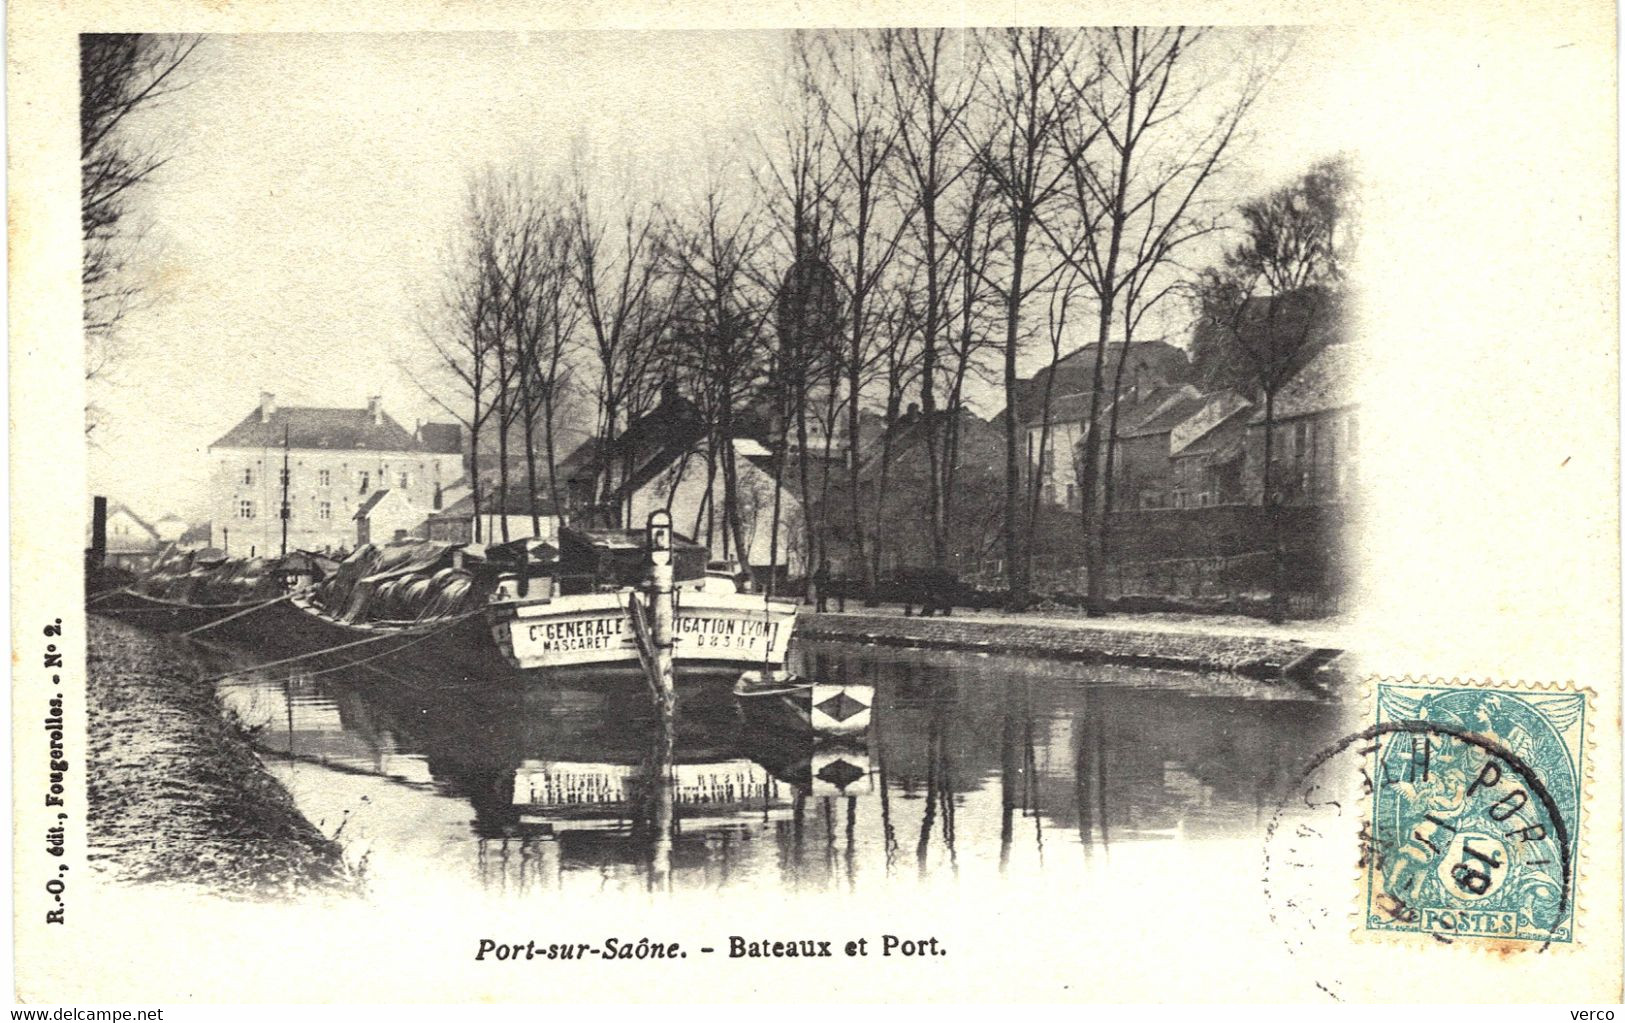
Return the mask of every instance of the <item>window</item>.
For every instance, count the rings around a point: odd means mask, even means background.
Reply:
[[[326,469],[322,469],[318,471],[318,485],[321,487],[328,487],[331,483],[331,477],[330,470]]]
[[[332,503],[329,501],[321,501],[318,505],[318,519],[325,521],[332,519]]]
[[[401,472],[398,477],[398,484],[400,489],[409,489],[411,485],[411,474],[407,472]]]
[[[237,511],[237,517],[241,519],[253,519],[255,516],[255,509],[254,502],[250,500],[242,500],[238,502]]]
[[[370,472],[361,470],[358,474],[358,493],[363,494],[368,493],[370,486]]]
[[[254,482],[254,469],[251,467],[245,467],[242,472],[242,484],[246,486],[251,486]]]
[[[1307,452],[1309,437],[1308,431],[1309,425],[1307,419],[1296,423],[1295,452],[1299,458]]]

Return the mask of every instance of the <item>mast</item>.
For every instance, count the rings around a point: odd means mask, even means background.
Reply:
[[[281,556],[285,558],[287,553],[288,525],[290,516],[289,495],[290,476],[289,465],[289,425],[285,421],[284,434],[284,457],[281,475],[281,487],[282,493],[280,510],[281,526]]]

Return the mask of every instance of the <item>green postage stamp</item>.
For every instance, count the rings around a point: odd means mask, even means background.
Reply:
[[[1586,728],[1586,693],[1574,690],[1494,687],[1403,682],[1378,684],[1373,772],[1365,858],[1365,928],[1370,931],[1427,933],[1446,940],[1462,937],[1562,943],[1573,942],[1579,859]]]

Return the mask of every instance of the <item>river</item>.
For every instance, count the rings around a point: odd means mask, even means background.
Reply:
[[[1310,757],[1337,735],[1343,709],[1286,683],[1008,657],[808,643],[798,654],[804,674],[851,686],[858,699],[873,702],[867,728],[843,737],[767,727],[741,710],[726,683],[682,690],[670,770],[675,826],[662,828],[653,777],[663,773],[657,722],[646,692],[635,685],[457,684],[367,666],[315,676],[243,673],[219,683],[223,704],[253,734],[265,760],[308,819],[342,842],[378,895],[468,887],[505,899],[561,890],[721,890],[767,883],[802,892],[956,883],[961,877],[1091,870],[1115,854],[1211,840],[1262,838],[1269,816]]]

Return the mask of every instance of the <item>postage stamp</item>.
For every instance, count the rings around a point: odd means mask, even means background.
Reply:
[[[1581,835],[1586,727],[1586,694],[1576,691],[1552,691],[1453,684],[1383,682],[1377,686],[1371,786],[1364,861],[1364,928],[1369,931],[1418,932],[1445,938],[1472,937],[1559,943],[1573,942]]]

